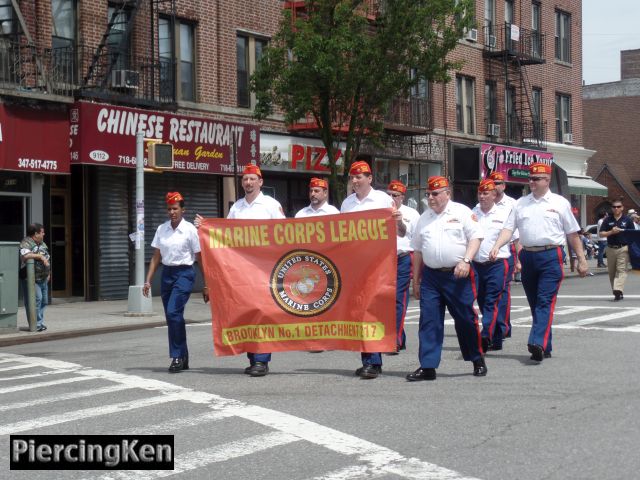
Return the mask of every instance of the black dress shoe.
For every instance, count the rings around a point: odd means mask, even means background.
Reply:
[[[269,370],[267,363],[263,362],[256,362],[245,370],[247,374],[253,377],[261,377],[267,375]]]
[[[614,297],[614,301],[619,301],[623,299],[623,294],[621,291],[617,290],[613,290]]]
[[[413,372],[406,375],[406,380],[412,382],[416,381],[431,380],[436,380],[436,368],[419,368]]]
[[[189,369],[188,357],[184,357],[186,358],[173,358],[168,370],[169,370],[170,373],[177,373],[183,370],[185,370]]]
[[[486,376],[488,370],[485,362],[484,358],[480,358],[480,359],[473,361],[474,368],[473,375],[476,376]]]
[[[544,358],[551,358],[552,356],[551,352],[549,352],[545,351],[544,354]]]
[[[532,344],[528,344],[528,351],[532,354],[530,358],[535,361],[541,362],[543,360],[544,356],[544,352],[543,348],[539,345]]]
[[[490,351],[499,351],[503,349],[502,345],[491,344],[488,349]]]
[[[364,365],[360,370],[359,374],[360,378],[365,379],[374,379],[378,377],[382,370],[380,365]]]

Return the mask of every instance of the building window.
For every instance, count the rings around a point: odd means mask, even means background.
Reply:
[[[485,123],[487,130],[487,135],[494,136],[499,136],[495,126],[497,123],[497,89],[496,82],[490,81],[485,82]]]
[[[475,80],[471,78],[462,76],[456,76],[456,125],[459,132],[470,134],[475,134],[475,97],[474,93],[475,89]]]
[[[14,15],[13,8],[11,0],[0,0],[0,37],[4,36],[8,36],[17,33],[17,24],[14,20]]]
[[[571,62],[571,17],[568,13],[560,11],[556,11],[555,20],[555,58],[558,60],[569,63]]]
[[[239,107],[250,108],[255,101],[252,97],[249,88],[249,80],[251,75],[255,70],[256,66],[259,62],[268,43],[267,40],[239,34],[237,36],[237,103]]]
[[[485,0],[485,14],[484,18],[485,38],[485,44],[491,46],[495,46],[495,42],[496,30],[495,32],[496,15],[495,0]],[[491,37],[494,37],[492,42]]]
[[[54,81],[60,81],[70,83],[75,79],[75,58],[76,36],[76,0],[52,0],[51,4],[53,25],[52,48],[53,72],[51,72]]]
[[[130,64],[130,35],[126,31],[130,16],[130,10],[115,6],[108,6],[108,18],[110,23],[110,27],[106,43],[108,51],[112,58],[114,69],[127,69]]]
[[[542,139],[542,90],[538,88],[533,88],[532,93],[532,106],[531,104],[532,112],[533,130],[534,138],[538,139]]]
[[[541,43],[541,5],[537,2],[533,2],[532,5],[532,55],[535,57],[541,57],[542,44]]]
[[[196,101],[195,68],[195,24],[176,19],[173,26],[170,18],[160,17],[158,29],[160,68],[160,88],[162,97],[174,97],[174,87],[179,86],[176,99],[186,101]]]
[[[569,139],[565,135],[571,134],[571,97],[563,94],[556,94],[555,106],[556,114],[556,141],[559,143],[563,143]]]
[[[516,110],[516,90],[514,85],[508,85],[505,91],[505,95],[506,125],[507,130],[506,134],[506,138],[510,140],[519,140],[519,125]]]
[[[409,103],[410,113],[410,124],[414,126],[427,127],[430,125],[430,91],[429,82],[427,79],[420,77],[416,84],[411,87]],[[417,73],[415,69],[411,69],[411,78],[417,78]]]

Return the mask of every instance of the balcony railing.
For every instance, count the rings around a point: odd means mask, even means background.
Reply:
[[[517,38],[512,28],[512,24],[507,23],[500,27],[494,26],[485,26],[483,30],[483,38],[482,40],[489,55],[495,54],[496,55],[506,53],[512,57],[519,59],[520,63],[531,64],[536,64],[545,63],[545,35],[537,31],[524,28],[518,28]]]
[[[155,105],[175,102],[175,63],[169,59],[152,59],[148,57],[107,53],[95,58],[95,47],[69,47],[50,49],[39,49],[14,40],[0,39],[0,89],[19,92],[23,94],[34,93],[72,97],[87,97],[121,101],[136,104],[146,104]]]
[[[403,98],[396,97],[391,102],[385,118],[385,128],[393,130],[412,130],[417,129],[424,130],[428,130],[432,128],[431,104],[427,98],[413,96],[415,97]]]

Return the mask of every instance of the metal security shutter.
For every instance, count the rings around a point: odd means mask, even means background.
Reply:
[[[150,246],[158,226],[168,220],[165,199],[166,192],[179,191],[185,199],[185,219],[193,223],[196,212],[205,217],[220,217],[219,200],[221,185],[221,177],[217,175],[193,174],[166,172],[160,174],[145,174],[145,260],[148,265],[154,250]]]
[[[98,252],[98,271],[99,299],[120,299],[127,298],[128,294],[130,261],[129,254],[129,230],[130,218],[128,197],[130,176],[128,169],[101,167],[96,169],[97,201],[98,208],[96,213]]]

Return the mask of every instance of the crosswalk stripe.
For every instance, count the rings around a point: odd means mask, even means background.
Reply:
[[[373,478],[369,468],[365,465],[358,466],[350,466],[324,474],[307,479],[308,480],[348,480],[369,479]]]
[[[211,411],[198,415],[194,415],[187,417],[183,417],[160,423],[155,423],[141,426],[140,430],[147,434],[163,434],[167,432],[177,431],[182,429],[191,427],[195,425],[200,425],[209,422],[220,420],[234,416],[233,413],[224,410],[220,411]],[[122,435],[130,434],[130,429],[128,429],[119,433],[124,434]]]
[[[22,364],[20,365],[16,365],[8,367],[1,367],[0,372],[4,372],[14,370],[18,370],[22,369],[33,368],[33,365],[26,364]]]
[[[246,438],[236,441],[179,455],[174,458],[174,470],[136,471],[128,471],[110,472],[98,478],[104,480],[151,480],[180,474],[213,464],[249,455],[275,447],[289,444],[301,440],[295,436],[282,432],[271,432]]]
[[[606,315],[592,317],[562,324],[566,328],[570,328],[574,326],[581,326],[590,325],[596,323],[606,322],[611,320],[615,320],[627,317],[636,315],[640,316],[640,308],[633,308],[626,311],[620,311]]]
[[[89,397],[91,396],[120,391],[127,389],[134,388],[126,385],[113,385],[111,386],[88,390],[72,392],[64,394],[53,395],[46,397],[42,397],[32,400],[8,404],[0,405],[0,412],[10,410],[36,406],[56,402]]]
[[[75,372],[78,368],[74,368],[70,369],[66,369],[52,370],[35,374],[32,374],[17,376],[2,378],[0,378],[0,382],[3,382],[19,380],[30,378],[34,378],[38,377],[68,373]]]
[[[167,394],[130,401],[106,405],[56,414],[13,423],[11,424],[0,425],[0,435],[14,434],[20,432],[27,431],[59,424],[116,413],[132,410],[183,399],[184,394]]]
[[[91,380],[91,378],[87,377],[72,377],[51,381],[26,384],[3,388],[0,389],[0,394],[10,393],[14,392],[21,391],[38,388],[42,388],[52,386]]]

